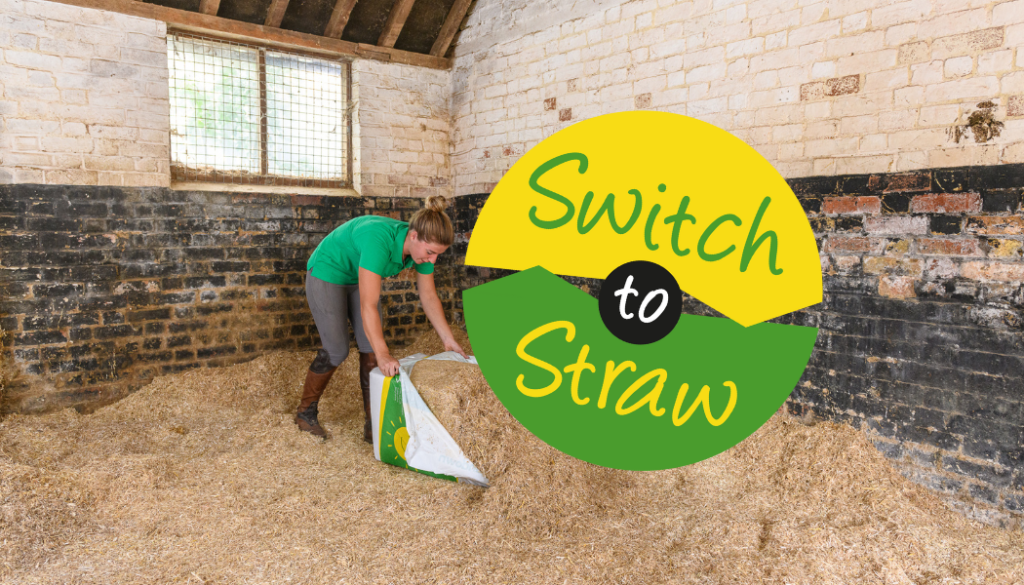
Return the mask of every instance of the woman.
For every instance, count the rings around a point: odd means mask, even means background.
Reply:
[[[326,439],[326,433],[318,421],[318,402],[334,371],[346,358],[349,352],[348,324],[351,319],[360,355],[360,381],[365,412],[364,441],[372,443],[369,384],[369,373],[377,366],[387,377],[398,373],[399,363],[390,353],[383,337],[380,297],[381,279],[396,275],[406,268],[415,267],[417,288],[424,312],[442,340],[446,350],[466,355],[452,335],[434,285],[433,265],[437,257],[450,246],[454,238],[451,221],[444,212],[447,200],[442,196],[430,196],[423,209],[418,210],[408,223],[381,216],[361,216],[348,221],[331,232],[316,248],[307,263],[306,297],[323,345],[309,367],[295,421],[301,430]]]

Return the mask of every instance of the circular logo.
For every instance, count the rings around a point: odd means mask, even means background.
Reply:
[[[818,249],[804,211],[785,181],[762,156],[731,134],[695,119],[670,113],[643,111],[603,115],[580,122],[553,134],[525,154],[503,177],[482,209],[469,242],[466,264],[520,271],[463,292],[467,329],[484,376],[505,407],[534,434],[557,449],[591,463],[622,469],[666,469],[699,461],[732,447],[759,428],[785,401],[803,374],[818,333],[814,328],[764,322],[821,302],[822,286]],[[681,315],[682,293],[698,299],[725,317]],[[568,283],[557,275],[604,279],[598,300]]]

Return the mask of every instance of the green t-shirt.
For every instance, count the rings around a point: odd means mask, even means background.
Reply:
[[[410,256],[403,262],[403,246],[409,227],[409,223],[387,217],[368,215],[351,219],[335,229],[322,240],[307,262],[307,270],[311,270],[312,276],[337,285],[357,285],[359,268],[364,268],[384,278],[396,275],[405,269],[414,266],[419,274],[432,274],[434,266],[431,262],[416,264]]]

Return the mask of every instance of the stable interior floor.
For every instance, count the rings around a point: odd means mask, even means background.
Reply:
[[[1019,583],[1024,581],[1024,533],[980,525],[951,510],[935,495],[905,479],[856,429],[826,422],[808,426],[780,413],[735,448],[698,464],[662,472],[628,472],[597,467],[559,453],[531,435],[500,405],[476,368],[460,364],[422,362],[413,373],[418,390],[493,486],[487,489],[443,481],[374,461],[370,446],[362,442],[362,411],[355,354],[338,370],[321,403],[321,419],[332,438],[323,442],[299,431],[291,421],[311,354],[280,352],[241,365],[161,377],[127,399],[86,416],[67,411],[41,416],[8,416],[0,426],[0,580],[5,583],[653,583]],[[442,352],[436,336],[428,333],[401,354]]]

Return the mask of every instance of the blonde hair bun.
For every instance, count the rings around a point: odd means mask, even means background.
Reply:
[[[415,230],[419,238],[431,243],[441,244],[448,247],[454,242],[454,231],[450,219],[444,211],[448,204],[447,198],[439,195],[431,195],[424,201],[424,207],[415,212],[410,221],[410,229]]]
[[[447,198],[441,195],[432,195],[427,197],[424,207],[432,211],[444,212],[448,204]]]

